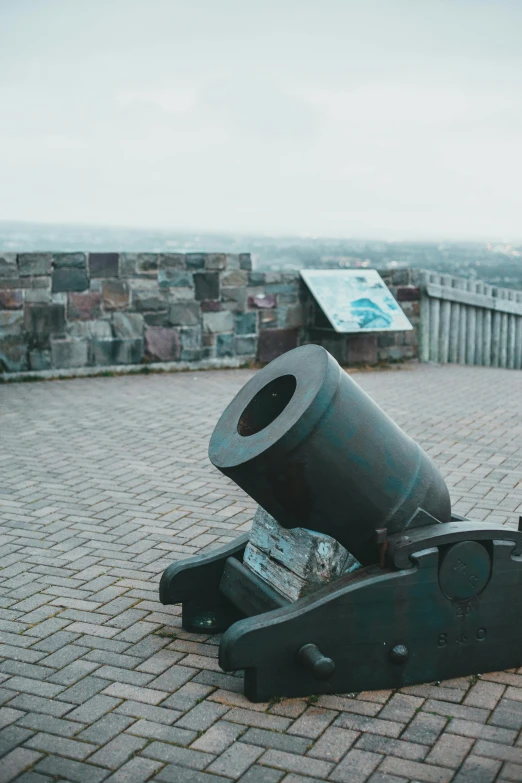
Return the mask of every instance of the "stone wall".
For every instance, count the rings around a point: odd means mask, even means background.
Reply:
[[[190,253],[42,253],[0,254],[0,372],[36,371],[162,362],[187,362],[207,366],[267,361],[277,354],[296,346],[301,339],[302,315],[299,300],[299,281],[296,275],[252,272],[250,254]]]
[[[341,336],[334,333],[297,273],[253,272],[250,254],[190,253],[70,253],[0,253],[0,373],[8,373],[171,362],[197,367],[236,366],[256,361],[264,363],[304,342],[322,343],[342,364],[371,364],[381,361],[395,361],[417,357],[417,332]],[[418,319],[418,292],[412,271],[402,270],[382,275],[416,327]]]

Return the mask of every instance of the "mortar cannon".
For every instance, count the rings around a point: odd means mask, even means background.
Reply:
[[[290,351],[263,368],[243,387],[223,413],[210,439],[210,461],[259,503],[252,530],[221,549],[172,564],[165,571],[160,582],[160,600],[165,604],[182,603],[182,626],[191,632],[223,633],[218,659],[224,671],[244,670],[245,695],[254,702],[276,697],[392,688],[522,665],[522,532],[501,526],[476,523],[453,514],[446,484],[432,461],[339,366],[321,346],[309,345]]]

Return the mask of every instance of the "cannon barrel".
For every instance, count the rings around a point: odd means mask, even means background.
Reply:
[[[420,524],[451,521],[451,505],[447,487],[437,468],[416,442],[404,433],[346,373],[325,349],[316,345],[305,345],[284,354],[256,373],[239,392],[220,417],[210,440],[209,456],[212,463],[233,480],[285,528],[302,527],[325,533],[336,539],[364,565],[377,562],[379,555],[376,531],[385,527],[389,535]]]

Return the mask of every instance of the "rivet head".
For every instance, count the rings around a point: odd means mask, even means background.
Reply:
[[[400,644],[394,646],[390,652],[390,660],[394,663],[398,664],[402,664],[406,663],[409,657],[409,651],[406,645]]]

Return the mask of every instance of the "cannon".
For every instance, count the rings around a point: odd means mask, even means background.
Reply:
[[[182,603],[182,628],[195,633],[220,634],[219,662],[224,671],[244,671],[244,693],[251,700],[396,688],[522,665],[522,531],[495,524],[477,523],[452,513],[448,489],[436,466],[416,442],[406,435],[320,346],[306,345],[284,354],[256,373],[229,404],[215,427],[209,446],[210,461],[260,504],[251,530],[222,548],[172,564],[162,574],[159,599],[165,604]]]

